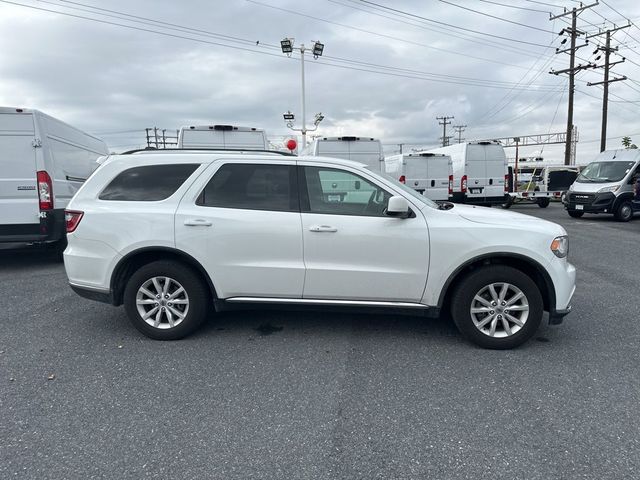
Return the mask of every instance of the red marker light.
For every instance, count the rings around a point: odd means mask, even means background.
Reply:
[[[293,151],[297,148],[297,144],[296,140],[292,139],[289,139],[286,143],[285,145],[288,150]]]
[[[406,183],[406,179],[404,175],[403,175],[399,177],[399,182],[404,184]]]

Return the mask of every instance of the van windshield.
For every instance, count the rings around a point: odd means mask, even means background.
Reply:
[[[602,183],[617,182],[623,179],[630,170],[634,166],[635,162],[631,161],[607,161],[605,162],[592,162],[585,167],[577,178],[576,181],[580,183]]]

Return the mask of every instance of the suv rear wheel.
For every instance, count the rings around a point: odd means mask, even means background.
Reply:
[[[541,322],[543,313],[543,301],[538,287],[530,277],[520,271],[510,267],[496,265],[484,267],[471,273],[459,284],[452,298],[452,317],[460,332],[469,340],[484,348],[499,349],[515,348],[525,342],[535,334]]]
[[[159,340],[174,340],[182,338],[196,330],[206,317],[209,297],[207,289],[199,277],[192,270],[180,263],[173,261],[155,261],[140,268],[130,278],[124,291],[124,305],[128,316],[134,327],[148,337]]]

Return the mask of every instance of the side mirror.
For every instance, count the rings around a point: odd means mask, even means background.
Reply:
[[[386,211],[386,215],[389,216],[403,218],[407,218],[409,215],[409,203],[404,197],[400,196],[393,196],[389,198]]]

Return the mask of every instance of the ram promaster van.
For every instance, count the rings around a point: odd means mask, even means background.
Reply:
[[[256,128],[227,125],[205,125],[203,126],[185,126],[180,128],[178,139],[178,148],[191,149],[233,149],[256,150],[268,150],[268,142],[264,130]]]
[[[634,184],[640,175],[640,151],[636,149],[620,149],[601,152],[594,161],[590,163],[584,168],[571,186],[565,200],[565,207],[570,216],[576,218],[582,217],[586,213],[602,213],[613,214],[617,221],[629,221],[638,210],[638,202],[633,202],[634,192]]]
[[[451,159],[448,155],[429,153],[409,153],[389,156],[385,158],[385,169],[387,174],[430,199],[435,201],[448,200],[449,196],[450,180],[453,172]]]
[[[61,247],[65,242],[65,227],[64,210],[71,198],[97,166],[96,159],[109,153],[106,144],[101,140],[64,123],[37,110],[17,108],[0,107],[0,243],[16,243],[20,244],[61,242]]]
[[[303,154],[313,156],[319,156],[346,159],[365,164],[373,171],[385,172],[383,148],[380,140],[368,137],[343,136],[341,137],[321,137],[315,138],[311,144],[306,148]]]
[[[457,144],[430,150],[427,152],[449,155],[452,161],[453,177],[452,194],[451,201],[458,203],[471,203],[481,205],[502,205],[508,200],[507,193],[508,164],[502,145],[494,141],[477,141]]]

